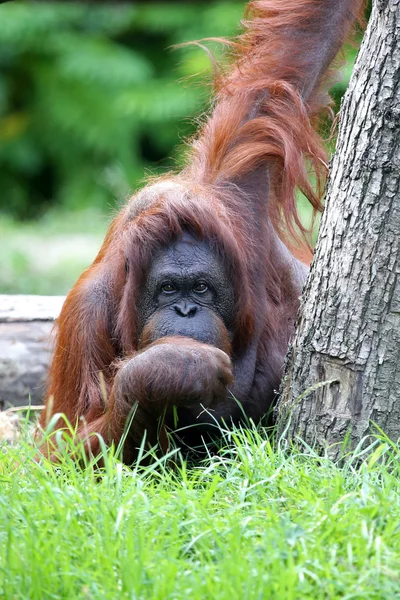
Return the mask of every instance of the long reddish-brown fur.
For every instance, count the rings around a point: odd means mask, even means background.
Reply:
[[[271,172],[272,188],[269,200],[269,214],[275,228],[282,234],[286,228],[293,237],[296,231],[306,232],[296,210],[294,191],[296,187],[307,197],[315,210],[322,211],[321,198],[324,187],[327,163],[325,145],[316,127],[319,115],[331,105],[327,89],[330,80],[328,67],[351,31],[355,22],[362,23],[364,0],[345,2],[305,0],[255,0],[247,5],[243,34],[232,44],[234,64],[233,69],[224,76],[216,78],[215,110],[193,145],[194,155],[189,177],[214,182],[234,180],[268,162]],[[316,184],[310,184],[310,171],[316,175]],[[321,50],[325,46],[329,47],[325,55]]]
[[[121,437],[129,406],[123,403],[112,388],[120,366],[119,361],[134,356],[140,345],[137,332],[137,297],[155,250],[178,238],[184,229],[191,229],[200,239],[213,240],[236,290],[236,317],[231,356],[241,356],[257,334],[257,364],[271,374],[267,384],[272,388],[279,384],[284,354],[291,331],[305,270],[282,243],[304,231],[295,206],[295,189],[299,188],[307,197],[315,210],[321,210],[321,193],[326,170],[324,145],[315,127],[316,118],[329,103],[326,88],[327,69],[362,12],[362,0],[256,0],[248,4],[242,33],[231,45],[233,57],[231,68],[216,78],[214,106],[211,114],[189,147],[187,165],[181,173],[167,175],[139,191],[114,220],[96,260],[83,274],[68,296],[59,319],[54,357],[50,371],[47,395],[52,400],[40,421],[44,428],[50,413],[63,413],[73,425],[83,418],[79,433],[84,437],[93,432],[100,433],[108,443]],[[316,192],[309,180],[310,168],[315,172],[317,180]],[[258,415],[256,402],[250,399],[248,413]],[[171,366],[170,381],[178,377]]]

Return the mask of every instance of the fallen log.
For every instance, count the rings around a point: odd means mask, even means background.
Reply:
[[[4,295],[0,295],[0,410],[15,406],[34,405],[43,403],[44,385],[52,351],[52,337],[51,333],[55,320],[59,314],[64,300],[64,296]]]

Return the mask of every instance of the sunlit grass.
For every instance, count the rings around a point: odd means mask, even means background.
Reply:
[[[90,463],[82,468],[63,452],[58,466],[34,462],[35,452],[26,435],[16,446],[4,446],[0,455],[0,598],[107,598],[202,599],[206,598],[253,599],[399,598],[400,593],[399,566],[400,558],[400,516],[399,449],[383,437],[375,439],[373,448],[361,464],[360,450],[348,456],[340,467],[326,456],[319,457],[310,449],[286,451],[279,443],[274,448],[263,430],[235,431],[226,442],[225,450],[190,467],[176,454],[145,467],[126,468],[116,459],[113,451],[103,454],[104,468],[100,477]]]
[[[82,272],[94,259],[100,247],[111,217],[103,214],[93,209],[79,212],[53,211],[35,221],[17,222],[6,216],[0,216],[1,263],[0,276],[0,293],[19,294],[18,293],[60,295],[67,293]]]

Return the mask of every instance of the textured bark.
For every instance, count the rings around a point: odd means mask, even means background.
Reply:
[[[298,436],[308,442],[326,446],[342,442],[348,431],[351,448],[371,430],[371,422],[376,422],[394,441],[400,437],[400,280],[399,276],[400,196],[400,0],[382,0],[375,3],[369,24],[342,109],[338,143],[327,191],[327,200],[314,260],[303,295],[295,337],[287,358],[286,373],[277,410],[280,430],[292,441]]]
[[[40,404],[43,400],[44,386],[51,355],[51,331],[54,324],[54,320],[60,312],[64,297],[26,296],[0,296],[0,410],[7,408],[11,405],[16,406],[31,404]]]

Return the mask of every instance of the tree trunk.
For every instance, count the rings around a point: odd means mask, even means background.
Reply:
[[[8,407],[43,403],[45,381],[51,356],[51,331],[54,324],[54,320],[60,312],[64,297],[24,296],[0,296],[0,410]]]
[[[371,423],[377,423],[394,441],[400,437],[400,280],[399,276],[400,196],[400,0],[380,0],[375,3],[369,24],[342,109],[339,137],[327,192],[327,199],[314,260],[305,288],[298,318],[296,333],[287,358],[286,373],[277,410],[280,431],[292,440],[299,437],[310,443],[324,446],[341,443],[349,433],[350,448],[371,431]]]

